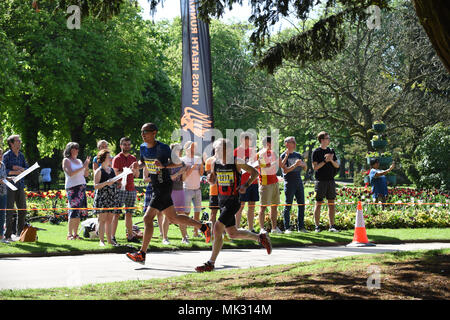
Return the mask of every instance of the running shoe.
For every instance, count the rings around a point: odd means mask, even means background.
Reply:
[[[141,251],[137,251],[139,252],[131,253],[126,253],[126,255],[129,259],[133,261],[141,264],[145,264],[145,259],[146,253]]]
[[[188,245],[190,243],[187,237],[186,237],[181,240],[181,244]]]
[[[259,243],[265,248],[266,248],[268,254],[271,254],[272,248],[271,242],[269,237],[267,233],[261,233],[259,236]]]
[[[206,229],[203,233],[205,237],[205,242],[208,243],[211,241],[211,228],[209,224],[210,223],[205,223],[206,227]]]
[[[338,232],[340,231],[336,228],[337,227],[333,225],[331,226],[330,227],[328,231],[331,232]]]
[[[164,239],[162,242],[163,245],[170,245],[170,241],[168,239]]]
[[[213,264],[208,261],[201,266],[199,266],[195,268],[196,272],[210,272],[214,270],[214,264]]]

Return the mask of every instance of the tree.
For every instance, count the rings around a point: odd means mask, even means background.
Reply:
[[[427,128],[424,135],[419,144],[414,154],[414,159],[417,163],[417,168],[419,175],[417,178],[413,177],[416,184],[420,187],[440,189],[444,191],[450,191],[450,153],[442,151],[450,149],[450,130],[449,126],[442,123],[437,123],[436,125]]]
[[[158,82],[164,78],[158,70],[163,64],[162,45],[150,23],[143,21],[135,8],[125,4],[120,13],[106,22],[90,17],[83,18],[83,27],[79,30],[69,30],[66,26],[66,17],[62,11],[51,11],[42,6],[39,12],[30,9],[28,1],[16,1],[8,0],[0,3],[0,29],[21,54],[20,59],[14,67],[19,81],[17,88],[12,95],[5,95],[10,102],[2,106],[6,116],[1,122],[10,124],[8,128],[23,136],[25,154],[29,162],[40,160],[40,140],[54,141],[46,150],[62,149],[69,140],[79,142],[82,157],[86,146],[94,148],[97,138],[108,136],[118,140],[125,131],[116,128],[130,128],[130,124],[123,121],[134,123],[142,121],[142,113],[152,111],[151,107],[160,102],[166,103],[170,96],[166,88],[167,82]],[[166,96],[160,101],[154,98],[159,96],[158,90]],[[132,133],[138,136],[139,127],[135,126]],[[5,80],[0,87],[4,87],[9,82]],[[158,91],[149,93],[152,86]],[[145,98],[149,97],[156,101],[149,101]],[[147,96],[142,95],[147,90]]]

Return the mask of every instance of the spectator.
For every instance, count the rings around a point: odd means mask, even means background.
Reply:
[[[45,192],[46,191],[50,190],[51,186],[51,168],[43,168],[40,173],[41,175],[44,187]]]
[[[281,155],[282,163],[282,170],[284,181],[284,189],[286,202],[287,206],[285,206],[283,211],[284,221],[285,233],[291,233],[290,224],[290,217],[291,205],[295,196],[298,205],[298,225],[297,230],[300,232],[307,232],[304,226],[304,222],[305,202],[303,182],[301,176],[302,167],[305,171],[307,167],[302,155],[295,151],[296,145],[295,137],[290,136],[284,140],[286,151]]]
[[[111,208],[116,207],[117,203],[118,193],[117,182],[112,182],[109,180],[115,177],[115,172],[111,166],[111,159],[109,149],[101,149],[97,155],[97,161],[100,166],[94,173],[94,186],[95,190],[94,203],[94,208]],[[95,210],[98,215],[99,228],[98,232],[100,240],[100,246],[105,246],[104,239],[104,234],[106,234],[108,244],[117,245],[117,243],[112,240],[112,228],[113,210]]]
[[[390,167],[386,170],[379,170],[379,160],[375,158],[370,161],[371,169],[369,174],[370,182],[372,189],[373,198],[378,202],[386,203],[388,192],[386,177],[385,175],[394,169],[395,163],[393,162]]]
[[[236,226],[239,230],[242,213],[246,202],[248,203],[248,211],[247,215],[248,229],[249,230],[255,233],[254,226],[254,219],[255,205],[258,200],[259,202],[258,182],[257,178],[246,190],[246,194],[239,194],[240,198],[241,206],[239,210],[236,214]],[[247,165],[253,166],[256,161],[256,153],[254,149],[250,147],[252,144],[252,134],[244,132],[240,136],[240,146],[234,150],[234,156],[244,160]],[[244,185],[248,180],[250,176],[250,172],[244,172],[241,177],[241,185]]]
[[[270,136],[263,138],[263,149],[257,153],[257,159],[259,163],[260,173],[259,177],[260,181],[259,192],[261,205],[259,215],[260,233],[264,231],[265,211],[267,206],[270,206],[270,215],[272,228],[271,233],[283,233],[278,227],[277,224],[278,205],[280,204],[280,195],[278,182],[278,178],[276,174],[278,169],[281,165],[281,161],[272,149],[272,141]]]
[[[120,207],[124,206],[127,208],[131,208],[135,207],[137,192],[134,182],[134,179],[139,177],[139,170],[137,167],[137,161],[136,157],[130,154],[131,146],[131,139],[127,137],[123,137],[120,141],[121,152],[113,158],[112,165],[116,175],[121,174],[125,168],[129,168],[133,170],[133,174],[126,175],[128,176],[122,179],[122,186],[118,192],[118,199],[117,206]],[[139,239],[133,236],[132,227],[133,225],[132,220],[132,216],[134,212],[134,209],[125,209],[125,224],[127,232],[127,241],[130,242],[140,243]],[[118,224],[119,216],[122,212],[121,210],[116,210],[116,214],[113,215],[112,226],[112,238],[113,242],[116,242],[115,236]]]
[[[99,142],[98,140],[97,147],[98,151],[109,148],[108,147],[108,142],[105,140],[100,140]],[[93,172],[94,172],[99,168],[99,164],[97,160],[97,156],[94,156],[93,161]]]
[[[3,180],[7,178],[6,169],[6,168],[3,162],[3,151],[0,147],[0,241],[4,243],[9,243],[4,236],[5,231],[4,228],[6,216],[7,198],[7,187],[4,183]]]
[[[184,162],[187,167],[185,175],[186,177],[183,183],[184,187],[185,195],[185,212],[188,216],[190,214],[191,203],[194,204],[194,220],[199,221],[200,219],[200,215],[202,198],[200,184],[201,177],[204,172],[204,166],[203,168],[201,157],[195,155],[197,144],[189,140],[184,146],[186,154],[181,160]],[[198,233],[198,229],[194,227],[194,237],[201,237]]]
[[[320,215],[321,207],[324,197],[326,197],[328,201],[328,209],[330,228],[329,226],[329,231],[334,232],[338,232],[335,226],[335,209],[336,187],[334,177],[338,170],[339,166],[334,150],[329,148],[330,140],[330,135],[326,132],[322,131],[317,136],[320,146],[313,151],[312,156],[313,163],[312,164],[315,174],[316,181],[315,183],[316,201],[314,213],[315,223],[315,232],[321,232],[320,221]]]
[[[6,223],[5,238],[8,240],[16,240],[20,235],[24,227],[27,212],[26,209],[27,208],[25,191],[24,179],[20,179],[17,183],[13,183],[18,190],[14,191],[8,188],[7,191],[7,209],[9,209],[6,214]],[[20,174],[28,168],[28,165],[22,152],[20,151],[22,142],[19,135],[11,135],[7,140],[10,149],[3,155],[3,162],[5,166],[7,176],[16,176]],[[17,219],[15,219],[16,212],[13,211],[15,203],[18,210]],[[12,239],[12,234],[15,234],[16,238]]]
[[[187,167],[179,167],[170,169],[171,178],[173,182],[172,194],[172,198],[177,215],[178,214],[185,214],[185,195],[183,186],[183,182],[187,176],[185,175]],[[172,159],[178,160],[173,162],[179,163],[182,155],[182,148],[180,144],[176,143],[170,145],[172,152]],[[181,244],[189,244],[186,225],[180,224],[179,226],[182,236]],[[167,238],[166,244],[169,244],[169,240]]]
[[[78,157],[79,151],[79,144],[74,142],[68,142],[64,151],[64,157],[62,165],[65,176],[65,187],[67,195],[69,208],[68,217],[68,234],[67,239],[70,240],[81,239],[78,234],[78,228],[80,223],[80,219],[83,211],[78,208],[87,208],[86,187],[86,182],[85,177],[89,177],[89,169],[90,159],[89,155],[83,163]]]

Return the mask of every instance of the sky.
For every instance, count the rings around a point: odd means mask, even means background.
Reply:
[[[155,21],[159,21],[165,19],[171,20],[176,17],[180,15],[180,0],[164,0],[164,7],[160,4],[158,5],[157,10],[153,18]],[[226,10],[226,12],[220,20],[226,22],[237,22],[242,21],[247,22],[248,18],[251,14],[251,9],[247,1],[243,1],[243,5],[239,6],[238,4],[234,5],[232,11]],[[146,19],[152,19],[150,12],[150,6],[147,0],[139,0],[140,5],[143,9],[142,16]],[[289,21],[283,20],[276,24],[273,28],[273,30],[279,30],[287,27],[291,27],[292,25]]]

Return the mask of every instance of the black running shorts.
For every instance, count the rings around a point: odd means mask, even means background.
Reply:
[[[220,215],[218,219],[218,221],[219,221],[224,224],[227,228],[235,225],[236,224],[235,215],[238,211],[240,208],[240,202],[238,197],[229,197],[225,199],[219,199]]]
[[[162,211],[168,208],[173,205],[173,201],[171,196],[172,190],[172,184],[167,186],[158,187],[154,186],[152,196],[150,202],[150,207]]]

